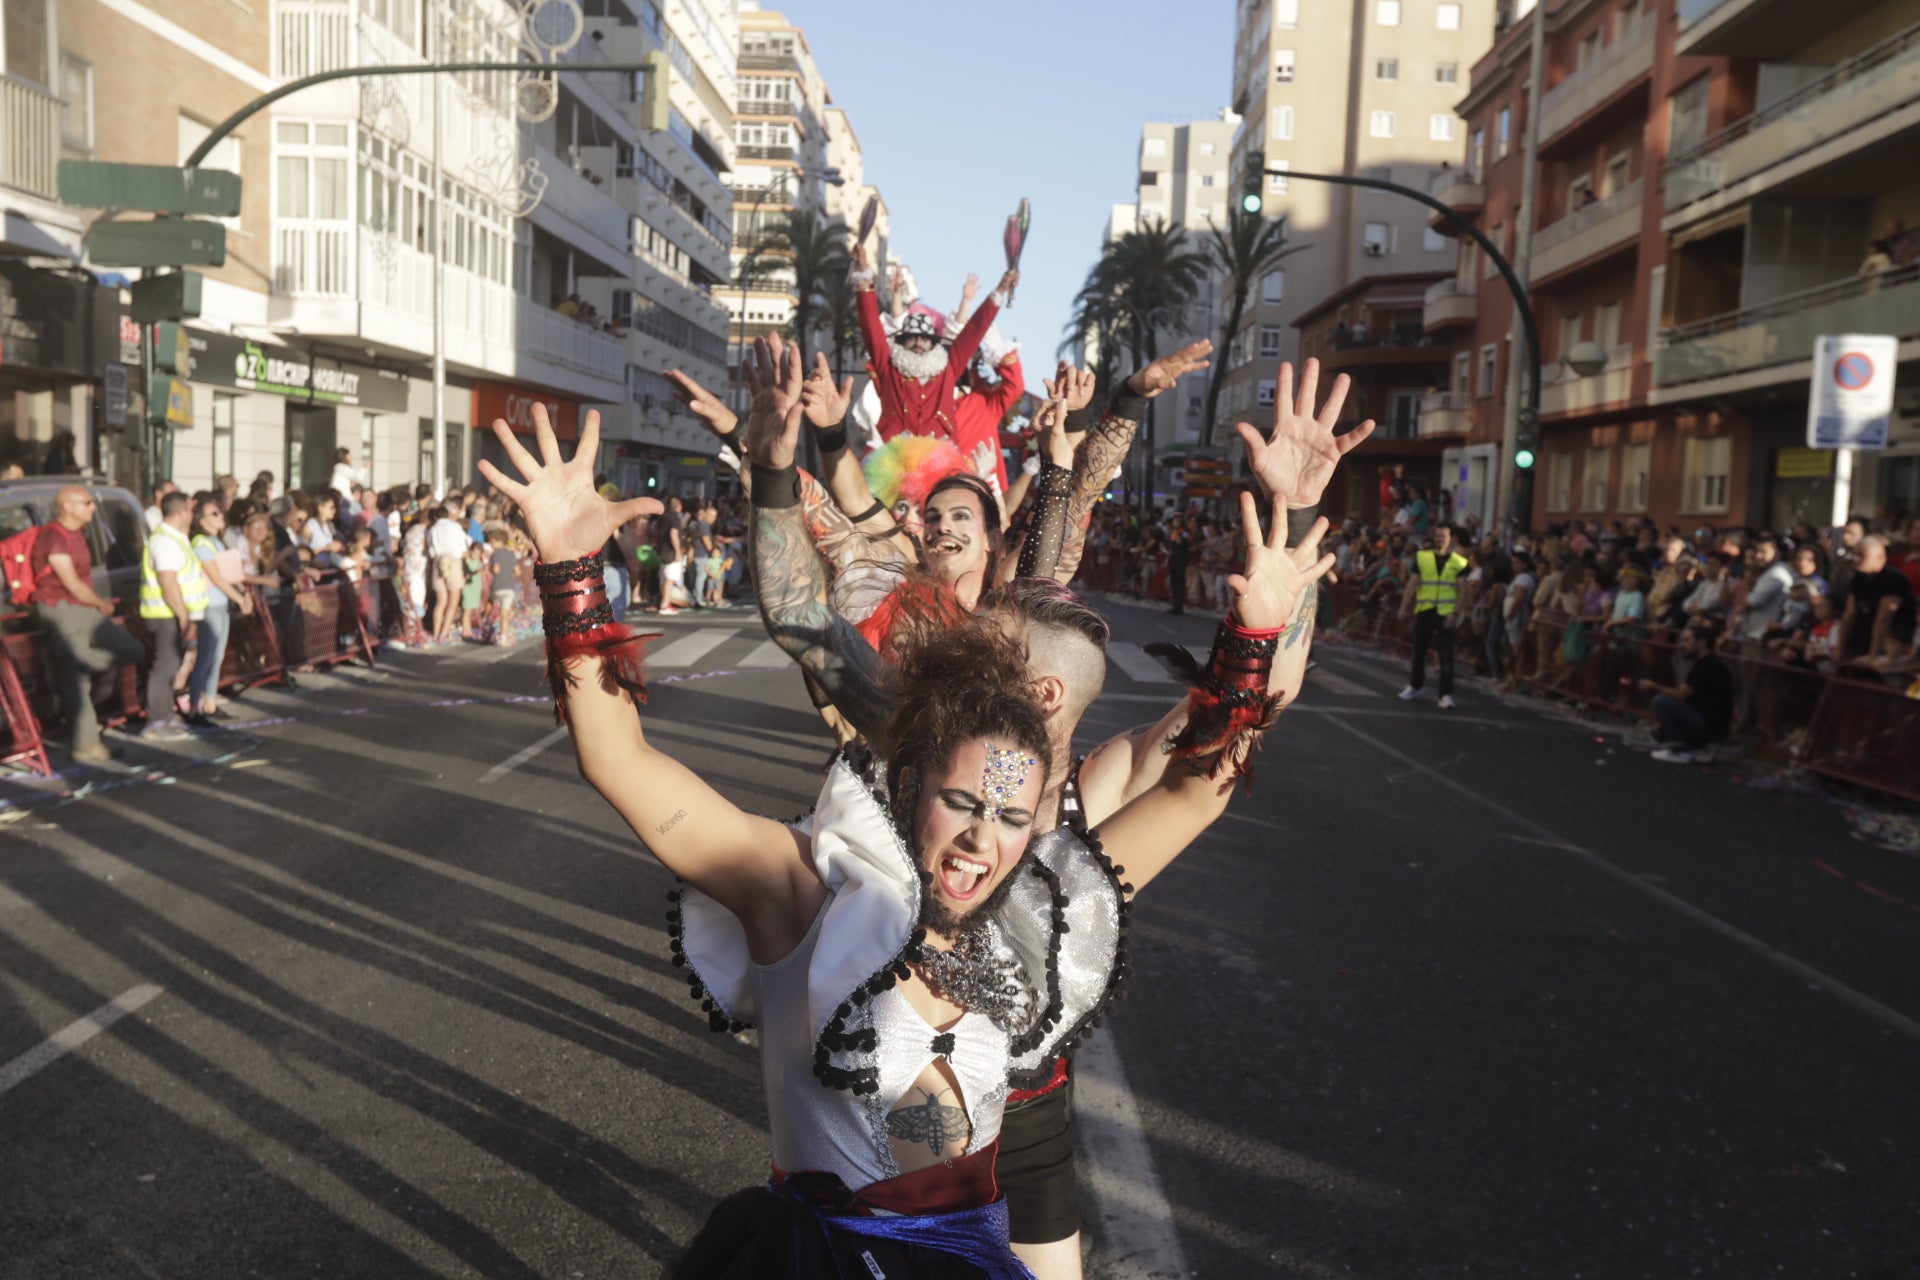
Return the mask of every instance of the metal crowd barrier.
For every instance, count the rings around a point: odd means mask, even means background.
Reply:
[[[1747,655],[1737,648],[1719,651],[1735,676],[1736,698],[1733,738],[1750,749],[1833,779],[1920,801],[1920,773],[1911,764],[1920,754],[1920,700],[1892,686]],[[1584,636],[1569,642],[1574,620],[1549,609],[1530,617],[1517,646],[1504,646],[1505,675],[1521,688],[1537,696],[1572,702],[1596,713],[1651,719],[1651,695],[1638,688],[1642,678],[1670,687],[1678,685],[1678,643],[1661,628],[1645,627],[1605,635],[1597,623],[1579,623]],[[1409,652],[1409,632],[1398,616],[1401,588],[1372,594],[1362,584],[1343,582],[1326,587],[1320,628],[1354,641],[1403,653]],[[1484,635],[1469,629],[1455,646],[1458,671],[1485,673]]]

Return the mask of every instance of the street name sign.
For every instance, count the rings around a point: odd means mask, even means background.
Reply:
[[[225,260],[225,227],[222,223],[159,219],[148,222],[96,222],[87,234],[88,255],[93,265],[111,267],[222,266]]]
[[[1822,449],[1885,449],[1888,444],[1898,358],[1898,339],[1890,335],[1818,335],[1814,347],[1807,427],[1807,446]]]
[[[58,166],[58,191],[61,202],[74,207],[237,218],[241,211],[241,176],[222,170],[64,160]]]

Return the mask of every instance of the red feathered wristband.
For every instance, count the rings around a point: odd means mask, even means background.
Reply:
[[[1229,617],[1219,625],[1206,669],[1196,675],[1189,698],[1188,724],[1173,741],[1171,754],[1178,758],[1218,756],[1208,775],[1217,778],[1222,770],[1232,766],[1237,777],[1252,778],[1251,753],[1257,742],[1240,751],[1234,748],[1243,734],[1260,733],[1275,723],[1283,700],[1266,692],[1281,630],[1254,631],[1239,626]]]
[[[568,660],[581,657],[601,658],[600,684],[607,693],[628,692],[645,703],[643,660],[645,640],[615,619],[605,591],[603,562],[597,554],[572,561],[536,564],[534,574],[541,593],[547,652],[547,680],[555,698],[556,722],[566,723],[566,703],[575,678],[567,668]]]

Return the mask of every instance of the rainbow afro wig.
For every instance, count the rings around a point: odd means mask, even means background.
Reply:
[[[865,478],[875,497],[890,508],[904,499],[917,508],[922,507],[935,484],[955,472],[972,472],[967,459],[950,441],[942,438],[901,434],[869,455],[864,464]]]

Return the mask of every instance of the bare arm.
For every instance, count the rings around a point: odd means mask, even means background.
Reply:
[[[571,681],[564,710],[581,774],[616,810],[664,866],[726,907],[744,923],[756,958],[775,959],[783,942],[790,947],[824,891],[811,871],[807,843],[784,825],[744,813],[692,772],[648,744],[633,694],[602,682],[602,657],[575,657],[564,664]],[[629,519],[661,510],[651,498],[612,504],[595,492],[591,477],[599,436],[598,413],[588,413],[573,459],[563,462],[543,406],[534,407],[536,439],[544,461],[536,461],[501,420],[494,423],[495,434],[523,480],[513,480],[484,460],[481,472],[521,508],[542,559],[554,564],[592,556]]]
[[[802,387],[800,402],[805,420],[812,426],[821,454],[827,488],[839,509],[863,533],[883,536],[897,530],[897,521],[876,500],[866,480],[863,468],[846,441],[845,422],[852,398],[852,377],[835,384],[824,353],[816,353],[815,369]]]

